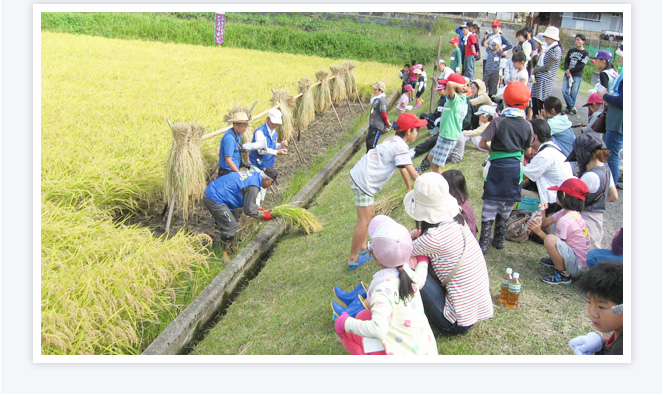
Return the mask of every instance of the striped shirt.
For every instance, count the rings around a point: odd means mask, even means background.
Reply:
[[[543,62],[544,65],[548,64],[552,61],[552,64],[548,71],[543,71],[535,74],[536,81],[531,88],[531,97],[544,101],[551,95],[554,82],[554,78],[562,59],[562,51],[560,46],[555,42],[552,46],[548,48],[544,55]]]
[[[490,292],[489,279],[485,259],[475,238],[470,238],[468,245],[469,249],[462,266],[448,284],[444,312],[445,318],[451,322],[456,322],[460,326],[470,326],[481,320],[490,319],[493,315],[493,306]],[[440,223],[438,227],[429,229],[425,234],[414,240],[412,256],[423,255],[429,257],[431,265],[438,278],[443,281],[454,268],[462,255],[465,244],[461,226],[454,221]]]

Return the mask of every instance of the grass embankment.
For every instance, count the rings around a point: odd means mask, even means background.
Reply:
[[[396,21],[392,24],[385,26],[369,23],[361,23],[351,16],[340,16],[327,20],[319,15],[310,16],[293,14],[226,13],[226,19],[224,47],[253,49],[267,51],[381,62],[397,65],[416,59],[421,63],[432,63],[436,55],[437,35],[430,36],[422,29]],[[42,30],[69,33],[101,36],[111,38],[138,39],[209,46],[216,46],[214,39],[214,13],[43,13],[42,18]],[[444,34],[453,30],[452,25],[439,18],[433,29],[435,34]],[[255,72],[250,68],[250,74]]]
[[[114,222],[118,213],[136,212],[150,204],[161,204],[165,165],[173,138],[165,120],[204,124],[210,132],[224,126],[223,116],[228,108],[237,103],[249,103],[258,98],[260,111],[270,106],[271,88],[283,88],[295,94],[298,79],[335,64],[334,60],[298,55],[269,53],[231,48],[219,48],[42,32],[42,119],[42,354],[139,353],[172,319],[223,268],[219,262],[209,257],[199,238],[180,233],[167,241],[143,229]],[[367,87],[379,77],[394,87],[398,82],[395,67],[371,62],[355,62],[359,86]],[[203,149],[210,166],[217,161],[219,137],[204,142]],[[245,84],[237,70],[251,70],[251,84]]]
[[[347,258],[356,221],[356,215],[349,183],[349,171],[364,153],[362,148],[333,179],[313,202],[310,210],[324,223],[324,230],[314,234],[293,233],[281,240],[258,277],[252,280],[221,320],[193,350],[194,354],[347,354],[333,330],[330,303],[334,299],[333,286],[337,285],[347,290],[352,289],[362,280],[368,284],[378,268],[374,261],[351,272],[347,268]],[[491,249],[486,256],[495,308],[493,319],[479,323],[464,336],[437,336],[438,347],[440,354],[531,354],[535,355],[570,354],[567,340],[591,330],[587,317],[584,297],[575,286],[551,286],[543,283],[537,278],[550,270],[536,262],[546,254],[543,246],[531,242],[515,243],[507,242],[504,250]],[[447,167],[462,170],[468,182],[471,203],[480,222],[483,186],[481,161],[486,157],[469,142],[462,162]],[[500,289],[500,279],[507,266],[519,272],[524,283],[519,308],[512,310],[501,305],[497,300]],[[377,204],[400,189],[405,190],[398,172],[376,197]],[[414,228],[414,222],[404,212],[400,198],[391,216],[409,228]],[[423,128],[415,145],[429,137]],[[416,158],[415,165],[422,159]]]

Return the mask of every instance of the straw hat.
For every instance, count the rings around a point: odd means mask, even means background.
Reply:
[[[542,36],[547,37],[556,41],[560,41],[559,34],[559,29],[556,27],[552,26],[548,26],[544,32]]]
[[[416,221],[424,221],[431,224],[435,224],[452,220],[460,211],[457,201],[449,192],[449,185],[445,178],[440,174],[433,172],[420,175],[415,181],[413,190],[407,193],[403,201],[406,213]]]
[[[229,123],[247,123],[247,125],[250,121],[250,119],[246,112],[236,112],[235,114],[234,112],[232,119],[228,120]]]

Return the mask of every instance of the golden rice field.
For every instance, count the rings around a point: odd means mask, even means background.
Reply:
[[[298,92],[298,81],[305,76],[315,80],[315,72],[346,61],[305,56],[226,48],[111,39],[87,36],[41,32],[41,133],[42,156],[41,213],[41,350],[42,354],[139,354],[155,336],[148,328],[165,324],[183,308],[177,292],[195,268],[207,267],[208,253],[201,238],[179,233],[168,239],[155,236],[146,229],[120,224],[115,216],[161,202],[166,163],[173,136],[165,120],[203,124],[208,132],[227,126],[222,121],[227,109],[236,104],[250,105],[258,99],[257,113],[271,106],[271,89],[283,89],[294,95]],[[371,94],[370,84],[379,79],[395,90],[400,86],[395,67],[379,63],[355,61],[355,75],[362,95]],[[208,160],[216,160],[220,136],[203,143]]]

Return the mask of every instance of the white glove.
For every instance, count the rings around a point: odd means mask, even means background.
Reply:
[[[414,158],[415,156],[415,148],[411,148],[413,149],[410,149],[409,154],[410,152],[410,158]]]
[[[391,125],[386,125],[384,129],[384,132],[387,132],[391,130],[392,129],[392,125],[390,124]]]
[[[406,108],[406,110],[412,110],[413,108],[413,106],[411,105],[407,105]]]
[[[592,355],[601,350],[603,346],[603,341],[600,335],[594,332],[591,332],[586,335],[577,337],[569,341],[570,348],[574,351],[576,355]]]
[[[536,79],[534,75],[531,75],[529,81],[532,85],[533,84],[536,82]]]

